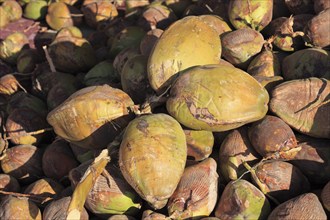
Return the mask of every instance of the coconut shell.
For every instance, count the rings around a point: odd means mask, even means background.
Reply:
[[[168,115],[160,113],[160,114],[145,115],[135,119],[127,126],[123,138],[119,151],[119,162],[120,168],[124,176],[127,181],[143,199],[147,201],[154,209],[159,209],[165,206],[168,200],[173,193],[177,186],[183,173],[186,161],[187,154],[186,139],[185,135],[180,125],[175,119]]]
[[[168,112],[182,124],[189,128],[197,130],[220,131],[224,131],[236,128],[248,123],[258,120],[264,117],[268,109],[267,105],[269,97],[267,91],[251,76],[242,70],[232,67],[221,65],[207,65],[192,68],[184,72],[175,82],[172,86],[170,91],[170,95],[167,101],[166,105]]]
[[[298,131],[313,137],[330,138],[330,119],[329,115],[330,107],[329,99],[330,87],[329,80],[321,78],[316,78],[315,77],[304,79],[287,81],[277,86],[272,92],[269,106],[271,111],[293,128]]]

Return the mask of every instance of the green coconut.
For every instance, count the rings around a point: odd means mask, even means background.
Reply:
[[[154,209],[159,209],[164,207],[177,186],[183,173],[186,161],[187,153],[186,140],[184,132],[179,123],[172,117],[162,113],[157,114],[152,114],[139,117],[130,122],[125,131],[119,151],[119,162],[120,168],[124,176],[127,181],[143,199],[147,201]]]
[[[148,76],[151,87],[159,94],[165,91],[172,81],[173,77],[179,72],[193,66],[199,65],[214,64],[218,63],[221,55],[221,44],[218,32],[213,28],[205,24],[202,17],[193,16],[189,16],[175,22],[167,29],[164,32],[159,39],[150,55],[148,63]]]
[[[219,131],[223,131],[230,130],[251,122],[256,121],[264,117],[268,109],[268,103],[269,97],[267,91],[251,76],[245,72],[234,67],[219,65],[206,65],[189,69],[179,76],[171,88],[169,98],[166,104],[168,112],[181,123],[189,128],[198,130]]]

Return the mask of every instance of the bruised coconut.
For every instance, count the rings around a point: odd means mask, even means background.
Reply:
[[[189,128],[198,130],[219,131],[223,131],[230,130],[251,122],[256,121],[264,117],[268,109],[267,105],[269,98],[267,91],[251,76],[245,72],[234,67],[219,65],[206,65],[189,69],[179,76],[171,88],[169,97],[166,104],[168,112],[182,124]]]
[[[212,152],[213,147],[214,143],[214,137],[212,132],[210,131],[202,131],[204,130],[199,131],[187,129],[183,129],[186,137],[187,145],[187,149],[188,159],[192,159],[196,161],[201,161],[209,157]]]
[[[200,216],[209,216],[213,210],[216,204],[218,193],[218,175],[216,171],[217,167],[216,161],[212,158],[208,158],[203,161],[195,165],[190,166],[186,168],[176,189],[170,198],[167,206],[170,217],[176,219],[181,219],[192,218]]]
[[[289,200],[283,203],[278,206],[272,211],[268,217],[268,220],[274,220],[279,219],[283,220],[302,219],[327,219],[327,217],[322,205],[317,196],[313,193],[305,193]]]
[[[54,128],[55,133],[66,140],[74,143],[79,146],[90,149],[103,148],[114,139],[127,124],[132,117],[133,116],[129,114],[128,107],[133,106],[134,104],[130,97],[121,90],[113,88],[107,85],[101,86],[93,86],[84,88],[74,93],[63,103],[48,114],[47,120]]]
[[[228,13],[230,21],[236,29],[245,28],[251,28],[255,30],[260,31],[269,24],[272,18],[273,6],[273,0],[254,1],[244,0],[231,0],[229,3]]]
[[[283,69],[282,67],[282,72],[284,79],[288,80],[299,79],[314,77],[330,79],[330,52],[319,48],[310,48],[297,51],[284,58],[282,63]]]
[[[313,137],[330,138],[330,121],[329,112],[330,105],[329,101],[330,87],[329,80],[322,78],[311,77],[311,78],[287,81],[277,86],[272,92],[269,106],[271,111],[293,128],[298,131]]]
[[[223,141],[220,147],[219,152],[219,165],[222,175],[227,181],[234,180],[238,179],[246,170],[243,165],[243,161],[251,165],[251,166],[257,163],[257,162],[260,157],[254,149],[252,145],[249,140],[248,135],[247,128],[245,126],[234,130],[229,133]]]
[[[160,113],[158,114],[145,115],[135,119],[128,125],[125,131],[119,151],[119,162],[120,168],[125,178],[128,182],[142,198],[148,202],[154,209],[159,209],[165,206],[169,198],[173,193],[177,186],[183,173],[186,161],[187,153],[186,140],[185,135],[180,125],[175,119],[168,115]]]
[[[170,27],[166,29],[157,42],[150,55],[148,63],[148,76],[151,87],[159,94],[163,93],[173,80],[173,77],[179,72],[196,65],[214,64],[218,63],[221,55],[221,44],[218,33],[215,29],[205,24],[202,18],[195,16],[188,16],[173,23]]]
[[[249,182],[245,180],[239,179],[240,180],[232,181],[227,184],[223,192],[215,210],[215,216],[221,219],[265,219],[269,214],[271,209],[268,200],[265,196],[259,189]]]
[[[117,214],[125,214],[134,216],[140,211],[141,207],[141,199],[130,185],[126,181],[122,175],[119,168],[113,163],[108,163],[102,175],[97,178],[91,190],[90,190],[86,199],[85,206],[92,213],[106,217],[110,215]],[[71,170],[69,177],[72,185],[76,187],[79,182],[82,178],[88,167],[91,163],[91,160],[82,164],[76,168]]]
[[[304,175],[298,168],[287,162],[276,160],[272,161],[266,161],[258,165],[255,169],[251,171],[253,181],[259,188],[264,194],[270,196],[274,200],[278,202],[283,202],[288,200],[303,193],[310,191],[310,184],[308,180]]]
[[[261,120],[253,123],[249,130],[249,138],[253,146],[259,154],[264,157],[268,157],[273,156],[279,154],[280,158],[285,159],[290,159],[294,157],[300,149],[293,149],[297,147],[297,141],[295,135],[290,127],[281,119],[275,116],[267,115]]]

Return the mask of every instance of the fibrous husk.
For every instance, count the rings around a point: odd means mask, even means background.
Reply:
[[[287,162],[282,161],[278,160],[273,160],[269,161],[265,161],[260,164],[251,172],[253,181],[265,195],[270,196],[274,201],[279,202],[284,202],[294,197],[307,192],[310,190],[310,184],[308,180],[304,175],[298,168]]]
[[[141,220],[169,220],[170,218],[163,214],[155,212],[156,211],[150,210],[145,210],[142,215],[142,216]]]
[[[310,14],[314,12],[313,7],[313,0],[285,0],[285,3],[288,8],[289,9],[291,13],[295,14],[299,14],[310,13]]]
[[[330,106],[329,99],[330,87],[329,80],[322,78],[316,78],[315,77],[304,79],[287,81],[277,86],[272,92],[269,106],[271,111],[293,128],[298,131],[313,137],[330,138],[330,129],[329,125],[330,123],[329,110]]]
[[[253,76],[264,76],[269,77],[280,76],[281,74],[281,65],[277,56],[273,51],[269,50],[264,50],[252,60],[247,69],[247,72]]]
[[[74,93],[63,103],[48,114],[47,120],[54,128],[55,133],[66,140],[74,143],[79,146],[89,149],[102,149],[116,137],[125,127],[133,116],[129,112],[128,107],[133,106],[134,104],[130,97],[121,90],[113,88],[107,85],[101,86],[93,86],[84,88]]]
[[[330,8],[330,1],[326,0],[314,0],[314,10],[316,14],[317,14],[326,9]]]
[[[220,147],[219,152],[219,165],[222,175],[225,179],[227,181],[235,180],[242,176],[242,175],[246,170],[243,165],[243,161],[251,165],[251,166],[257,163],[257,162],[260,157],[254,149],[249,140],[247,131],[247,127],[241,127],[230,132],[223,141]]]
[[[23,73],[31,73],[36,67],[37,63],[41,61],[41,58],[36,49],[25,49],[23,50],[22,50],[17,58],[17,68],[18,72]]]
[[[143,12],[138,21],[139,26],[143,27],[147,30],[158,28],[164,30],[174,22],[178,19],[174,12],[168,7],[157,2],[155,2],[146,7],[146,8]]]
[[[49,46],[48,49],[49,54],[54,64],[55,68],[59,71],[70,73],[77,73],[81,71],[85,72],[91,69],[97,62],[95,52],[89,42],[84,38],[73,36],[62,36],[60,33]]]
[[[0,203],[0,219],[16,219],[37,220],[41,220],[42,218],[41,213],[38,207],[31,201],[26,198],[20,198],[9,195],[2,197]]]
[[[306,34],[305,41],[310,44],[316,47],[328,48],[330,45],[330,33],[328,28],[330,25],[330,8],[328,8],[321,12],[310,20],[304,30],[305,34]]]
[[[78,162],[75,158],[73,153],[71,150],[69,143],[62,139],[58,139],[54,141],[54,142],[47,146],[44,152],[42,159],[42,168],[46,176],[54,179],[60,181],[61,179],[69,174],[70,170],[78,166],[79,164]]]
[[[140,43],[143,38],[145,34],[145,32],[141,27],[137,26],[131,26],[125,28],[115,35],[114,39],[112,39],[110,45],[111,43],[109,54],[112,58],[116,57],[122,50],[129,48],[139,48]]]
[[[105,61],[100,62],[93,67],[93,68],[88,71],[84,77],[84,84],[87,86],[93,86],[106,84],[114,86],[120,82],[120,79],[116,73],[114,68],[113,65],[113,61],[107,60],[103,60]]]
[[[10,192],[20,192],[20,190],[21,188],[19,183],[16,178],[12,176],[7,174],[1,173],[0,176],[0,190]]]
[[[249,138],[252,144],[255,149],[261,156],[266,157],[278,156],[282,159],[292,159],[299,151],[296,138],[294,133],[290,127],[283,120],[275,116],[267,115],[261,120],[253,123],[249,129]]]
[[[283,220],[302,219],[327,219],[327,217],[322,205],[317,196],[313,193],[305,193],[289,200],[283,203],[278,206],[272,211],[268,217],[268,220],[275,220],[279,219]]]
[[[285,80],[301,79],[305,78],[314,77],[330,79],[330,52],[319,48],[310,48],[306,49],[300,50],[284,58],[283,63],[282,61],[283,76]]]
[[[89,1],[84,1],[84,4],[81,9],[84,15],[85,20],[86,24],[93,28],[96,28],[103,23],[106,23],[118,16],[118,12],[116,8],[112,2],[108,1],[95,1],[88,3],[87,2]]]
[[[264,117],[268,109],[267,105],[269,97],[267,91],[251,76],[245,72],[234,67],[219,65],[206,65],[191,68],[179,76],[171,88],[169,97],[166,104],[168,112],[182,124],[189,128],[197,130],[220,131],[224,131],[239,127],[243,125],[260,119]],[[239,90],[235,89],[239,86]]]
[[[140,46],[140,50],[142,55],[149,56],[154,46],[163,32],[163,30],[159,29],[153,29],[149,31],[148,31],[141,41]]]
[[[42,100],[35,96],[28,93],[26,93],[21,91],[12,95],[7,105],[7,109],[6,109],[8,114],[12,113],[15,109],[23,108],[27,108],[39,113],[41,115],[46,116],[48,112],[46,104]]]
[[[119,151],[119,162],[120,168],[125,178],[128,182],[142,198],[148,202],[154,209],[159,209],[165,206],[168,200],[173,193],[179,182],[184,170],[187,154],[186,139],[183,130],[178,122],[170,116],[165,114],[160,113],[158,114],[145,115],[131,121],[127,127],[123,136]]]
[[[330,212],[330,181],[328,181],[328,182],[323,188],[321,194],[321,199],[322,203],[326,210]]]
[[[192,0],[165,0],[165,2],[166,6],[172,9],[175,14],[180,18],[186,8],[190,5],[192,4]]]
[[[67,210],[69,206],[71,199],[71,197],[65,197],[58,200],[54,201],[53,201],[47,205],[43,213],[43,219],[47,219],[58,220],[66,219],[67,215]],[[89,216],[85,208],[84,207],[80,217],[81,220],[88,220],[89,218]]]
[[[184,172],[176,189],[172,195],[169,199],[167,206],[168,212],[171,218],[180,219],[180,218],[184,219],[205,216],[209,216],[215,207],[218,195],[218,175],[216,171],[217,167],[216,161],[212,158],[208,158],[197,164],[187,167]]]
[[[223,51],[222,56],[228,61],[235,66],[242,68],[242,69],[246,69],[253,58],[256,55],[261,51],[265,42],[263,36],[259,32],[249,28],[243,28],[234,31],[228,32],[222,35],[221,36],[221,43]]]
[[[0,78],[0,94],[7,95],[11,95],[18,91],[19,87],[21,87],[22,88],[19,82],[13,74],[6,74]]]
[[[307,140],[303,141],[298,145],[301,149],[290,162],[301,170],[308,179],[310,183],[317,185],[322,185],[326,183],[330,178],[330,141],[326,139],[317,139],[306,136]]]
[[[40,96],[44,97],[46,99],[49,92],[52,88],[58,84],[62,85],[66,85],[67,84],[76,88],[78,88],[77,89],[81,87],[81,84],[76,77],[71,74],[56,72],[49,72],[45,71],[40,74],[39,74],[34,78],[32,82],[34,91],[36,93]]]
[[[171,83],[176,74],[192,66],[210,64],[218,64],[221,54],[221,44],[218,33],[215,29],[206,24],[201,17],[193,16],[189,16],[175,22],[167,29],[166,29],[157,42],[150,55],[148,63],[148,76],[151,87],[159,94],[162,94]]]
[[[39,200],[35,203],[39,206],[44,206],[50,201],[57,198],[58,197],[60,193],[64,188],[61,184],[49,178],[42,178],[27,186],[24,191],[24,194],[28,194],[34,196]]]
[[[265,35],[271,37],[270,39],[276,47],[284,51],[296,51],[305,47],[303,38],[304,34],[303,30],[307,24],[309,20],[313,18],[313,14],[300,14],[295,16],[285,17],[280,17],[273,20],[265,29]]]
[[[226,186],[216,207],[215,212],[215,216],[221,219],[263,219],[267,217],[271,210],[268,200],[262,192],[252,184],[245,180],[240,179],[238,180],[229,182]]]
[[[116,70],[116,74],[119,79],[120,79],[123,66],[124,66],[127,61],[135,56],[140,55],[140,52],[138,48],[128,48],[119,52],[114,59],[113,64],[114,69]]]
[[[271,77],[263,76],[252,76],[269,92],[267,93],[271,94],[272,90],[278,85],[284,82],[284,80],[282,76],[275,76]]]
[[[230,21],[236,29],[245,28],[251,28],[255,30],[260,31],[269,24],[272,19],[273,5],[273,0],[254,1],[246,0],[231,0],[229,3],[228,13]]]
[[[43,152],[42,150],[32,145],[18,145],[7,149],[5,157],[1,161],[1,167],[4,173],[8,174],[16,178],[19,182],[24,183],[31,183],[36,180],[43,176],[42,165],[41,160]]]
[[[38,144],[46,134],[44,129],[49,127],[45,119],[45,115],[39,113],[30,108],[23,107],[17,108],[12,111],[9,115],[7,119],[5,127],[6,127],[6,132],[8,136],[13,144]],[[36,132],[35,134],[32,132]]]
[[[105,217],[109,217],[109,215],[118,214],[125,214],[134,216],[140,211],[142,204],[141,205],[142,200],[141,199],[130,185],[126,181],[122,175],[119,169],[116,165],[112,163],[108,163],[103,173],[97,178],[95,183],[93,187],[90,191],[88,195],[86,200],[85,207],[91,212],[98,215]],[[86,170],[91,163],[91,161],[87,161],[71,171],[69,177],[73,186],[76,186],[84,174]]]
[[[60,83],[58,83],[52,87],[49,91],[47,95],[47,103],[48,109],[49,111],[54,109],[61,104],[75,92],[79,89],[74,85],[67,82],[66,82],[62,84]]]

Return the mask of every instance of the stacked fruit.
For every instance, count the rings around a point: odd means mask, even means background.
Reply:
[[[222,219],[326,219],[330,211],[330,30],[330,3],[326,0],[143,0],[59,0],[55,1],[33,0],[0,0],[0,120],[1,124],[0,151],[0,219]]]

